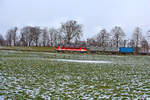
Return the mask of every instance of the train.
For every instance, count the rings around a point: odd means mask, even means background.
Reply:
[[[65,46],[64,45],[60,45],[56,47],[56,51],[59,52],[76,52],[87,53],[91,52],[89,53],[106,53],[115,54],[119,53],[126,54],[133,54],[135,51],[135,49],[131,47],[122,47],[118,48],[114,47],[104,47],[90,46],[80,46],[72,45],[74,46],[69,45]]]

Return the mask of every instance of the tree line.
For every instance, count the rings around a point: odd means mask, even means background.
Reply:
[[[12,28],[7,31],[5,37],[3,37],[0,33],[0,45],[3,46],[46,46],[55,46],[59,44],[67,44],[76,43],[80,41],[83,35],[83,32],[82,25],[77,22],[78,21],[72,20],[70,20],[66,22],[61,24],[61,25],[58,29],[54,28],[41,28],[37,26],[26,26],[19,30],[17,27]],[[148,31],[147,36],[143,36],[142,33],[142,31],[140,27],[135,28],[131,38],[130,39],[126,37],[126,35],[122,28],[120,26],[116,26],[109,32],[105,29],[100,30],[100,32],[96,35],[92,37],[87,39],[86,43],[88,46],[107,47],[117,47],[115,48],[124,47],[132,47],[136,48],[137,51],[139,47],[140,48],[143,48],[143,50],[148,50],[149,48],[148,38],[150,35]]]
[[[70,20],[66,22],[61,24],[61,27],[57,29],[55,28],[43,28],[43,29],[37,26],[26,26],[19,30],[17,27],[10,29],[6,32],[6,34],[5,39],[0,33],[0,45],[3,46],[36,46],[56,46],[58,44],[69,44],[73,42],[76,42],[80,40],[82,36],[82,25],[80,24],[78,24],[78,22],[74,20]]]
[[[91,38],[87,39],[88,44],[91,45],[101,47],[110,47],[114,48],[125,47],[130,47],[135,48],[135,51],[138,52],[148,52],[149,50],[149,44],[148,39],[150,35],[148,30],[147,35],[148,36],[144,36],[143,37],[141,28],[137,27],[134,31],[131,38],[130,39],[126,37],[126,35],[124,31],[123,31],[121,27],[117,26],[116,26],[109,32],[108,33],[106,29],[99,30],[101,31],[95,36]]]

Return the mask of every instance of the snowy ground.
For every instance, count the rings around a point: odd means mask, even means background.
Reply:
[[[93,63],[91,64],[100,63],[98,64],[102,63],[104,64],[107,63],[113,63],[109,61],[102,61],[88,60],[75,60],[61,59],[49,59],[53,61],[57,61],[60,62],[58,61],[63,62],[69,62],[82,63]]]
[[[150,98],[150,56],[131,56],[99,55],[88,55],[68,54],[44,53],[12,51],[0,51],[0,100],[4,98],[7,99],[12,99],[14,98],[19,100],[26,99],[42,99],[42,98],[50,100],[53,99],[102,99],[137,99]]]

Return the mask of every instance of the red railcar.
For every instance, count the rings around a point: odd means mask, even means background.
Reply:
[[[88,49],[84,47],[70,47],[58,46],[57,48],[56,46],[56,51],[60,52],[59,51],[61,52],[62,51],[67,51],[80,52],[88,52]]]

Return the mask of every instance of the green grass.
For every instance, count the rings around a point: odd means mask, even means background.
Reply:
[[[0,97],[7,99],[11,98],[15,98],[15,100],[30,99],[40,100],[43,99],[92,99],[113,99],[117,98],[126,99],[135,99],[150,98],[150,82],[149,78],[150,72],[150,56],[118,56],[96,55],[62,54],[57,54],[37,52],[23,52],[19,51],[15,52],[7,51],[0,51]],[[71,59],[94,60],[101,60],[112,61],[112,64],[97,64],[62,62],[51,61],[50,59],[64,59]]]

